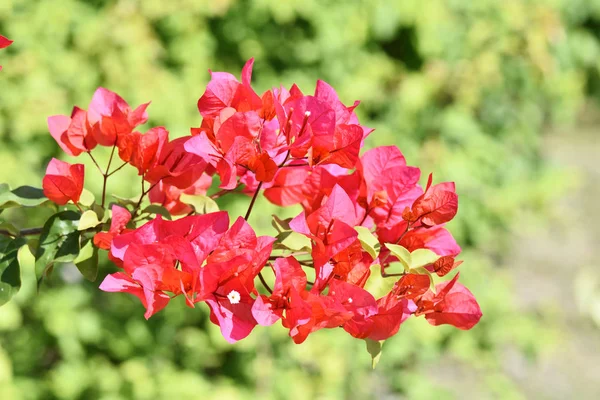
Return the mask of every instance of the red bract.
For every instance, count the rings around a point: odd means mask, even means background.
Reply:
[[[1,35],[0,36],[0,49],[6,48],[6,47],[10,46],[13,42],[13,41]]]
[[[329,295],[333,297],[343,305],[346,309],[352,313],[352,317],[342,325],[343,329],[355,337],[360,338],[367,337],[367,333],[372,331],[373,323],[372,317],[378,313],[378,306],[374,297],[367,291],[355,285],[337,280],[333,280],[330,284],[329,289]]]
[[[147,310],[145,314],[146,319],[150,318],[155,313],[163,309],[169,302],[170,298],[166,293],[156,292],[150,296],[145,295],[150,293],[145,291],[139,282],[135,281],[133,278],[122,272],[118,272],[107,276],[98,288],[106,292],[122,292],[129,293],[139,298],[143,305]]]
[[[209,71],[212,77],[205,92],[198,101],[198,108],[202,116],[206,118],[215,117],[225,108],[231,107],[239,111],[261,110],[262,102],[260,98],[251,88],[250,83],[254,59],[252,57],[245,65],[242,71],[242,84],[231,74],[224,72],[215,72]]]
[[[426,268],[432,272],[435,272],[438,276],[442,277],[446,275],[454,269],[461,265],[463,261],[457,261],[451,256],[444,256],[437,259],[434,263]]]
[[[13,41],[1,35],[0,36],[0,49],[6,48],[6,47],[10,46],[13,42]],[[0,66],[0,71],[2,70],[2,66]]]
[[[83,190],[84,176],[84,164],[70,164],[53,158],[47,167],[45,175],[42,182],[43,190],[46,197],[58,205],[64,205],[71,201],[77,205],[81,194]]]
[[[449,231],[442,226],[436,226],[431,228],[420,227],[409,231],[402,237],[402,232],[397,232],[386,242],[397,242],[401,237],[400,244],[411,251],[421,248],[429,249],[441,256],[456,256],[462,251]]]
[[[157,163],[163,147],[168,140],[168,131],[162,127],[157,127],[149,130],[146,134],[142,134],[135,132],[124,137],[131,136],[131,140],[126,140],[127,146],[122,147],[118,144],[120,155],[122,148],[128,148],[127,153],[131,153],[128,159],[121,157],[124,161],[129,161],[129,163],[138,169],[138,173],[142,175]]]
[[[252,308],[252,313],[258,324],[265,326],[271,325],[281,318],[283,319],[282,323],[284,327],[293,328],[307,323],[311,320],[312,310],[310,305],[302,298],[301,293],[306,289],[307,281],[306,275],[298,261],[294,257],[279,258],[274,262],[273,267],[275,275],[275,284],[271,296],[259,295]]]
[[[440,225],[450,221],[456,215],[458,206],[458,197],[455,192],[455,187],[453,182],[446,182],[431,186],[432,182],[432,175],[430,175],[428,181],[425,193],[415,200],[411,208],[406,208],[402,215],[405,220],[411,222],[415,222],[419,220],[425,226],[431,226]]]
[[[131,215],[128,210],[117,205],[113,205],[112,209],[111,224],[108,232],[98,232],[94,237],[93,242],[97,247],[105,250],[109,250],[114,237],[124,232],[127,225],[131,219]]]
[[[97,142],[93,134],[93,129],[87,119],[87,113],[78,107],[74,107],[71,116],[59,115],[53,116],[48,118],[48,127],[51,134],[64,152],[72,156],[77,156],[83,152],[91,151],[96,147]]]
[[[423,295],[417,303],[417,309],[415,315],[420,315],[424,314],[428,322],[432,325],[450,324],[460,329],[466,330],[470,329],[480,320],[482,313],[478,304],[471,292],[457,281],[459,275],[458,274],[450,281],[441,283],[436,285],[436,294],[430,291]]]
[[[157,183],[160,181],[165,184],[171,185],[184,190],[195,184],[206,170],[208,166],[208,162],[203,158],[196,155],[188,151],[187,142],[192,138],[188,137],[181,137],[173,140],[165,144],[162,149],[155,165],[151,167],[145,175],[145,179],[152,183]]]
[[[408,166],[401,152],[395,147],[388,147],[379,147],[366,152],[361,158],[358,168],[364,180],[361,192],[365,199],[365,206],[379,230],[392,229],[402,222],[402,213],[405,208],[413,203],[423,191],[417,184],[421,171],[417,168]]]
[[[307,180],[311,174],[311,169],[307,166],[300,166],[296,167],[281,168],[277,173],[273,182],[264,192],[265,197],[274,204],[281,206],[288,206],[300,203],[305,198],[304,191]]]
[[[352,228],[356,222],[356,215],[354,211],[354,205],[342,187],[336,186],[322,206],[308,216],[303,212],[291,221],[290,226],[294,231],[304,234],[313,240],[312,256],[314,261],[316,271],[318,276],[322,266],[357,242],[358,233]],[[336,267],[332,273],[343,278],[347,275],[349,270]]]
[[[147,121],[148,117],[146,109],[150,103],[143,104],[132,110],[126,101],[122,99],[119,95],[107,89],[101,87],[96,90],[93,96],[87,112],[87,117],[90,124],[95,127],[94,134],[97,141],[100,145],[107,146],[112,146],[116,144],[118,136],[129,134],[139,125],[143,124]]]

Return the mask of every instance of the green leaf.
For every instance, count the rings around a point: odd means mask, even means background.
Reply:
[[[405,271],[414,270],[420,267],[433,263],[441,257],[429,249],[418,249],[412,252],[412,253],[402,246],[395,244],[386,243],[385,245],[390,251],[403,264]]]
[[[214,200],[207,196],[201,195],[194,195],[182,194],[180,197],[180,201],[193,207],[196,213],[201,214],[205,214],[213,212],[219,211],[219,208],[217,204]]]
[[[366,338],[367,339],[364,339],[366,343],[367,350],[371,356],[372,360],[372,367],[374,370],[379,361],[381,356],[382,348],[384,341],[378,341]]]
[[[364,289],[373,295],[376,299],[382,297],[386,295],[391,291],[398,279],[394,279],[391,277],[384,278],[381,274],[381,267],[379,264],[375,264],[370,267],[371,272],[369,278],[366,283]]]
[[[20,270],[18,256],[20,248],[26,246],[27,241],[23,238],[18,237],[13,239],[5,236],[0,236],[0,306],[5,304],[18,292],[21,286]]]
[[[78,269],[80,271],[84,278],[92,282],[96,280],[98,273],[98,248],[94,247],[90,239],[81,249],[81,250],[75,259],[74,262]]]
[[[274,247],[276,249],[281,249],[295,251],[311,251],[311,242],[309,238],[299,233],[292,231],[286,231],[281,233],[276,236],[277,241],[275,242]]]
[[[44,194],[42,189],[40,189],[28,186],[22,186],[11,191],[8,186],[8,185],[4,184],[0,186],[0,209],[20,206],[27,207],[34,207],[42,204],[48,201]]]
[[[6,231],[13,236],[19,236],[20,232],[18,228],[17,228],[12,224],[8,222],[4,221],[0,221],[0,230],[4,230]]]
[[[140,199],[132,198],[124,198],[113,194],[112,197],[115,199],[117,204],[120,205],[125,208],[129,205],[130,206],[136,206],[139,200]]]
[[[93,211],[91,210],[87,210],[82,214],[80,219],[79,221],[78,230],[81,231],[89,229],[95,227],[101,223],[98,218],[97,214]]]
[[[95,197],[93,193],[88,190],[84,188],[82,192],[78,203],[86,207],[90,207],[94,204],[95,200]]]
[[[411,268],[415,268],[424,266],[433,263],[441,257],[429,249],[417,249],[411,253]]]
[[[407,249],[400,245],[387,243],[385,245],[390,251],[393,255],[397,257],[404,267],[405,271],[409,270],[412,264],[412,260],[411,253]]]
[[[355,229],[358,233],[358,238],[364,250],[370,254],[373,259],[376,259],[379,253],[380,248],[380,244],[378,240],[371,232],[368,228],[360,226],[356,226]]]
[[[273,215],[272,214],[272,218],[271,225],[280,233],[291,230],[289,224],[291,220],[291,218],[290,218],[283,220],[278,217],[279,216]]]
[[[162,206],[155,204],[151,204],[143,209],[142,212],[143,213],[158,214],[162,216],[166,219],[171,220],[172,218],[171,214],[170,213],[167,209]]]
[[[106,213],[104,208],[97,204],[93,204],[91,207],[91,210],[95,212],[99,220],[103,221],[101,222],[105,222],[109,219],[107,217],[105,221],[104,217],[107,215],[105,214],[110,214],[110,209],[108,213]]]
[[[52,216],[45,224],[39,240],[39,244],[35,255],[36,263],[35,268],[39,284],[45,276],[48,276],[55,262],[73,262],[79,253],[79,239],[80,233],[78,230],[80,215],[74,211],[62,211]]]

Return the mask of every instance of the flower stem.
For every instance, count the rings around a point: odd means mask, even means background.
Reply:
[[[263,182],[260,182],[254,194],[250,203],[247,211],[244,218],[247,222],[248,220],[248,219],[254,206],[256,200],[258,196],[260,190],[262,186]]]
[[[269,293],[272,294],[273,292],[269,285],[266,282],[262,274],[262,272],[260,272],[259,271],[258,276],[262,284]]]
[[[103,185],[101,203],[101,207],[104,208],[106,195],[107,181],[109,176],[109,171],[113,158],[116,146],[116,142],[115,145],[113,145],[106,170],[103,174]]]
[[[41,233],[43,229],[42,227],[38,227],[34,228],[29,228],[21,230],[20,230],[18,235],[19,237],[24,236],[30,236],[37,235]],[[9,236],[13,237],[14,235],[7,230],[0,229],[0,235]]]
[[[117,172],[129,163],[125,162],[123,164],[114,170],[112,172],[108,173],[107,177],[109,177],[116,173]]]

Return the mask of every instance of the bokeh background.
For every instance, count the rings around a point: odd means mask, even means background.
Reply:
[[[526,399],[600,399],[600,272],[594,250],[599,241],[600,149],[600,0],[375,0],[371,1],[265,0],[0,0],[0,32],[16,42],[0,54],[0,182],[39,185],[46,164],[51,156],[62,156],[46,129],[46,116],[69,113],[74,104],[85,107],[100,84],[119,93],[133,106],[151,100],[149,126],[166,125],[173,137],[185,135],[201,122],[195,104],[209,78],[208,68],[238,73],[247,58],[256,57],[254,81],[257,91],[294,82],[310,94],[318,77],[333,85],[344,102],[363,101],[357,110],[362,123],[376,128],[367,145],[397,144],[412,164],[433,172],[439,180],[455,180],[460,198],[459,215],[450,227],[464,249],[461,279],[478,298],[485,316],[475,328],[467,333],[447,326],[434,328],[421,319],[410,319],[396,336],[385,343],[380,363],[373,372],[364,343],[336,330],[316,332],[302,345],[294,345],[281,328],[259,328],[237,345],[228,345],[207,318],[207,308],[188,309],[180,300],[146,322],[139,302],[131,296],[99,292],[96,283],[81,282],[77,272],[65,265],[37,295],[31,267],[23,270],[24,287],[14,301],[0,308],[0,399],[150,399],[185,398],[220,399]],[[261,233],[270,233],[271,206],[261,200],[251,220]],[[126,197],[138,180],[124,172],[108,188]],[[22,227],[36,226],[44,214],[4,213]],[[240,215],[249,199],[232,197],[220,206]],[[91,165],[86,178],[97,191],[100,183]],[[101,275],[113,270],[104,262]]]

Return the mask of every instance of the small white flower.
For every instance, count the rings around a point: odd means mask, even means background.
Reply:
[[[241,298],[239,292],[232,290],[227,296],[231,304],[237,304],[239,303]]]
[[[348,298],[348,302],[350,305],[353,301],[353,299],[352,298]]]
[[[306,111],[305,114],[305,116],[306,118],[310,117],[311,113],[310,111]]]

